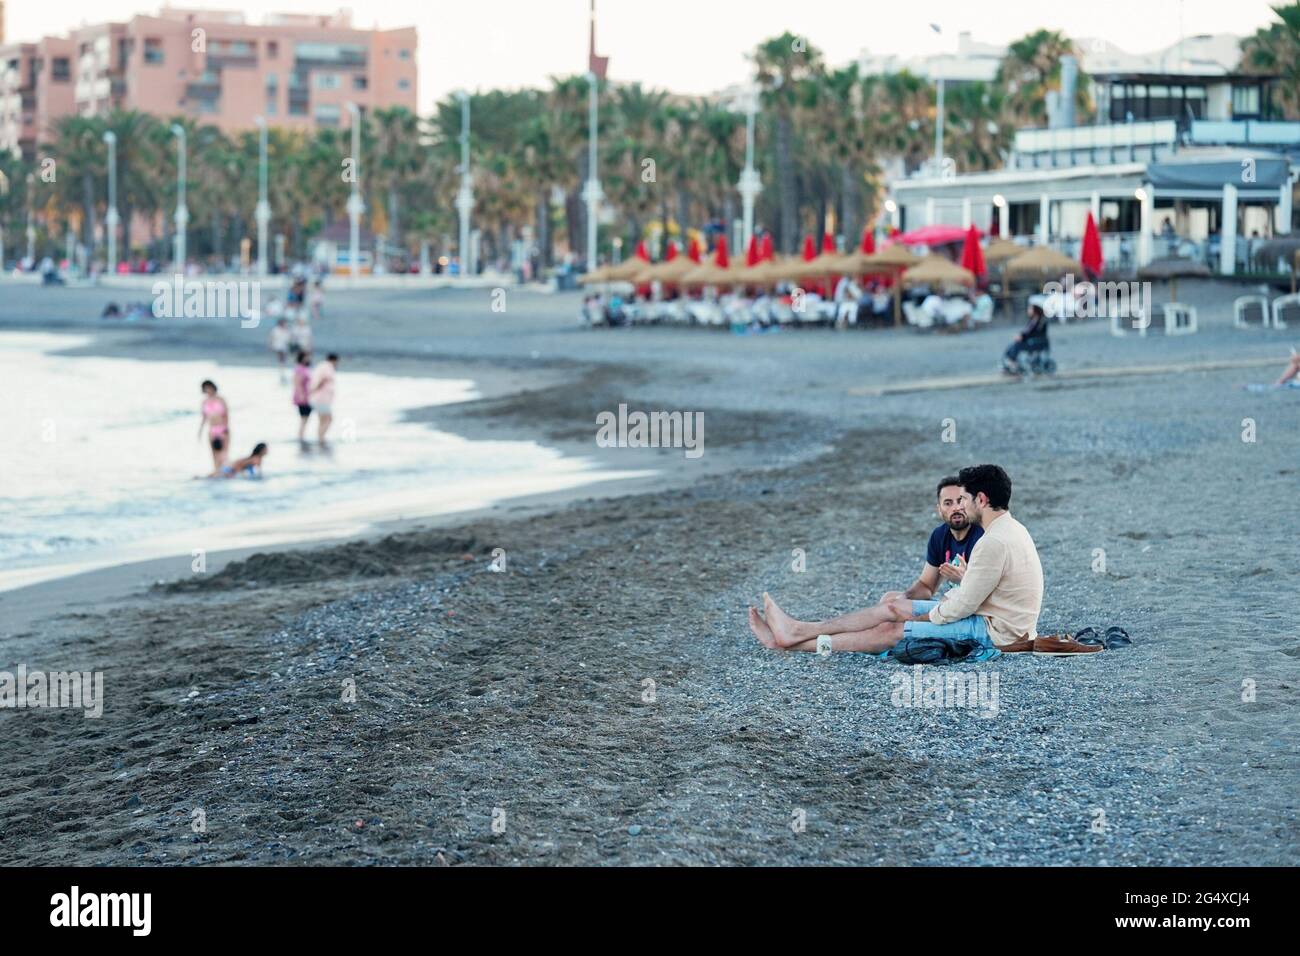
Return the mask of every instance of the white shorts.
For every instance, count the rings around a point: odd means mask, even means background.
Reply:
[[[332,415],[332,406],[327,404],[314,404],[310,407],[319,415],[324,416]]]

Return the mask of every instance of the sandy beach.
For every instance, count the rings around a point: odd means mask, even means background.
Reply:
[[[104,671],[105,713],[0,711],[8,771],[0,780],[0,864],[799,864],[1294,865],[1300,845],[1296,787],[1300,602],[1287,569],[1300,520],[1288,505],[1300,464],[1300,392],[1248,394],[1241,385],[1275,379],[1295,334],[1232,329],[1230,287],[1188,280],[1179,291],[1202,309],[1199,335],[1114,338],[1098,320],[1052,330],[1058,380],[970,385],[964,379],[991,376],[1013,328],[1004,321],[970,334],[927,337],[908,331],[748,335],[689,328],[582,329],[575,295],[510,291],[505,313],[490,311],[490,291],[332,293],[316,343],[344,354],[340,403],[348,371],[473,379],[481,399],[409,411],[410,419],[471,439],[528,439],[636,478],[518,499],[468,513],[388,522],[352,539],[213,556],[200,576],[186,554],[0,594],[0,666]],[[745,609],[767,590],[805,619],[845,612],[909,583],[922,566],[937,478],[985,460],[1003,464],[1016,484],[1010,509],[1035,537],[1047,580],[1041,633],[1123,625],[1135,644],[1081,661],[1011,656],[972,668],[998,675],[998,713],[894,706],[897,666],[858,655],[779,654],[760,648],[745,626]],[[263,330],[216,322],[98,323],[104,291],[20,287],[0,297],[0,329],[94,335],[77,353],[160,361],[197,355],[272,369]],[[677,449],[597,448],[595,416],[619,407],[704,413],[704,456],[694,461]]]

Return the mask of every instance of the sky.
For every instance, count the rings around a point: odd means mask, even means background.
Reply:
[[[688,94],[709,94],[749,79],[748,53],[762,40],[788,30],[807,37],[832,66],[851,62],[864,50],[910,56],[955,50],[957,33],[968,30],[976,41],[1002,44],[1039,28],[1058,29],[1073,37],[1100,36],[1128,52],[1139,53],[1176,43],[1182,35],[1223,32],[1245,35],[1274,20],[1270,7],[1284,0],[1010,0],[934,0],[906,3],[895,0],[598,0],[597,52],[610,57],[610,78]],[[419,28],[419,103],[422,113],[454,90],[547,86],[548,76],[586,72],[588,0],[373,0],[352,7],[354,26]],[[58,3],[8,0],[8,40],[31,40],[48,33],[61,34],[83,22],[126,19],[161,7],[141,0],[62,0]],[[242,11],[251,23],[270,12],[332,12],[344,5],[335,0],[212,0],[174,5]],[[938,23],[943,32],[936,35],[929,24]]]

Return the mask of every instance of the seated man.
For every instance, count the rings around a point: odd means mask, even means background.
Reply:
[[[989,650],[1059,655],[1093,652],[1098,647],[1079,644],[1068,638],[1038,637],[1035,629],[1043,595],[1043,576],[1035,545],[1025,528],[1008,513],[1012,482],[1003,469],[993,464],[963,468],[957,477],[967,497],[965,508],[985,533],[971,553],[971,559],[960,586],[938,601],[901,598],[828,621],[803,623],[787,615],[768,594],[764,594],[764,615],[749,608],[749,624],[757,639],[767,648],[816,652],[818,636],[829,635],[832,650],[877,653],[891,649],[906,636],[973,639]]]
[[[912,600],[930,600],[945,583],[960,584],[975,544],[983,534],[983,529],[970,521],[965,509],[965,494],[956,477],[942,478],[936,490],[938,513],[943,523],[934,529],[929,538],[923,569],[917,579],[904,591],[891,591],[884,594],[877,604],[887,604],[900,598]]]

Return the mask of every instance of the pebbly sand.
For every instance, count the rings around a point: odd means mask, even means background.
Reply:
[[[22,591],[0,596],[1,667],[104,669],[107,701],[102,720],[56,711],[0,711],[8,771],[0,781],[0,864],[1293,864],[1298,855],[1300,605],[1292,573],[1300,395],[1243,393],[1242,383],[1272,379],[1280,366],[864,396],[862,386],[989,371],[1010,332],[1005,326],[956,337],[816,332],[745,337],[700,330],[580,330],[573,297],[514,294],[507,316],[489,315],[486,292],[367,299],[340,292],[317,339],[363,369],[470,374],[488,397],[462,406],[413,413],[466,436],[528,437],[629,470],[656,468],[657,478],[391,529],[358,541],[244,557],[198,577],[180,560],[151,588],[125,573],[94,590],[68,579],[35,603]],[[920,568],[936,478],[978,460],[1003,463],[1016,485],[1011,509],[1037,540],[1048,585],[1040,632],[1122,624],[1136,644],[1086,660],[1007,658],[969,669],[998,676],[998,713],[894,706],[897,666],[854,655],[777,654],[760,648],[745,627],[745,607],[769,589],[792,614],[809,617],[846,611],[910,581]],[[1095,322],[1053,335],[1063,369],[1281,357],[1290,337],[1232,330],[1217,287],[1203,285],[1202,333],[1182,339],[1113,339]],[[696,462],[673,450],[594,449],[595,413],[618,406],[704,411],[706,455]],[[96,349],[159,357],[195,350],[260,363],[262,338],[234,329],[179,325],[103,336]],[[0,325],[80,327],[83,290],[33,291],[0,307]],[[1255,420],[1256,442],[1242,442],[1244,418]],[[490,569],[495,548],[505,549],[505,572]],[[206,833],[193,833],[194,810],[205,812]]]

